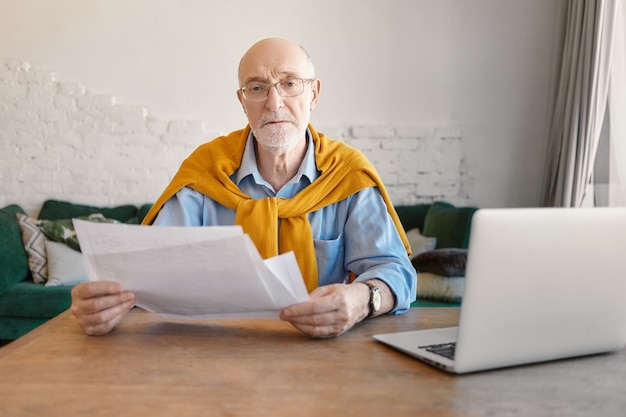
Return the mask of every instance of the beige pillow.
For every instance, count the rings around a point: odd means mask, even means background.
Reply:
[[[35,219],[20,213],[16,213],[16,216],[20,230],[24,247],[28,257],[28,264],[34,283],[46,283],[48,276],[48,272],[45,242],[47,239],[38,226],[43,221]]]
[[[54,241],[48,240],[45,244],[48,263],[48,279],[45,286],[69,286],[79,284],[77,283],[88,281],[88,276],[82,253],[62,243]]]
[[[415,258],[418,255],[427,251],[433,250],[436,248],[437,240],[436,238],[423,236],[418,228],[414,228],[406,232],[406,234],[412,249],[411,259]]]
[[[453,303],[461,302],[463,297],[465,284],[465,277],[447,277],[428,272],[418,272],[417,293],[417,297],[421,299],[428,299]]]

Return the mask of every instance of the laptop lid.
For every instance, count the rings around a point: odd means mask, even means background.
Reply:
[[[456,354],[451,371],[462,373],[598,353],[620,349],[626,344],[626,208],[523,208],[519,209],[480,209],[473,216],[466,272],[466,280],[459,324]],[[414,344],[398,347],[406,353],[418,346]]]

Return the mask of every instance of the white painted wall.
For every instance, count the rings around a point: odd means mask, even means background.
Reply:
[[[254,41],[267,36],[283,36],[298,41],[310,51],[323,84],[322,99],[311,120],[321,130],[331,131],[351,126],[415,126],[459,128],[463,141],[464,162],[472,182],[468,191],[471,202],[481,207],[538,205],[550,113],[552,76],[558,55],[557,42],[564,0],[327,0],[309,1],[201,0],[0,0],[0,58],[28,62],[41,71],[52,71],[60,81],[80,83],[95,93],[115,95],[118,103],[130,106],[145,106],[153,117],[166,120],[206,120],[208,132],[225,132],[242,127],[246,121],[235,97],[237,64],[241,55]],[[4,145],[15,139],[0,135]]]

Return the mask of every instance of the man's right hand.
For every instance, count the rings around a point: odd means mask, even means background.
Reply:
[[[71,293],[72,299],[71,311],[76,318],[79,325],[87,335],[102,335],[108,333],[115,328],[131,309],[135,302],[135,293],[128,291],[124,291],[120,283],[108,281],[93,281],[79,284],[73,288]]]

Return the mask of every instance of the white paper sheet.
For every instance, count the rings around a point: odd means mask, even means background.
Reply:
[[[188,318],[227,317],[276,317],[282,308],[308,300],[309,296],[293,252],[286,253],[270,259],[263,260],[252,242],[239,226],[187,227],[163,227],[89,222],[75,219],[74,224],[91,281],[106,280],[121,282],[125,289],[135,292],[137,306],[165,316]]]

